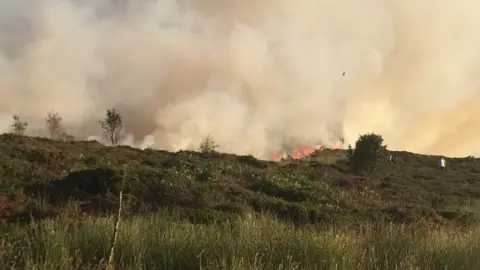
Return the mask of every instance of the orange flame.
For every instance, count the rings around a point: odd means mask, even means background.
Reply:
[[[280,161],[281,159],[281,155],[278,153],[272,152],[270,155],[271,159],[276,161]]]
[[[315,152],[316,151],[333,150],[333,151],[340,150],[340,146],[336,146],[329,148],[327,148],[321,145],[317,145],[314,147],[297,147],[293,148],[290,154],[290,156],[294,159],[300,159],[303,157],[308,156]],[[271,159],[275,161],[280,161],[281,159],[281,154],[276,152],[272,152],[270,155]]]

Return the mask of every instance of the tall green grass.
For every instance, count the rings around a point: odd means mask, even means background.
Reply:
[[[254,218],[209,225],[196,225],[176,220],[165,213],[122,220],[119,232],[116,251],[114,260],[116,269],[164,269],[168,270],[211,269],[386,269],[477,269],[480,264],[480,230],[460,231],[423,230],[399,226],[385,226],[380,229],[366,227],[354,232],[335,229],[322,230],[306,227],[299,228],[267,218]],[[28,225],[9,225],[5,224],[0,226],[0,264],[2,269],[102,269],[108,259],[113,219],[87,216],[79,216],[74,219],[70,217],[62,217],[55,220],[48,220]]]

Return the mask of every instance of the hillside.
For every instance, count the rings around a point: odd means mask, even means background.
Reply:
[[[476,220],[476,204],[480,194],[480,160],[472,158],[447,159],[448,171],[441,171],[436,168],[437,157],[401,152],[392,152],[399,159],[398,163],[382,163],[374,174],[366,176],[352,174],[347,170],[344,151],[321,151],[304,160],[276,162],[261,161],[249,156],[238,156],[227,154],[204,154],[187,151],[175,153],[152,150],[141,150],[128,147],[105,147],[96,142],[62,142],[45,139],[2,134],[0,138],[0,218],[9,221],[24,220],[32,216],[36,218],[52,217],[73,210],[98,214],[116,209],[121,181],[125,179],[125,207],[128,214],[155,211],[165,206],[181,217],[200,222],[225,217],[232,213],[246,216],[263,213],[299,224],[344,224],[348,225],[374,221],[388,221],[402,223],[468,224]]]

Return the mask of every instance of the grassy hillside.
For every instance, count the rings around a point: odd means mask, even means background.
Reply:
[[[239,215],[248,217],[265,213],[278,219],[291,221],[296,224],[338,225],[354,225],[373,222],[386,222],[415,224],[462,225],[470,224],[476,220],[476,204],[480,194],[480,160],[472,158],[447,159],[448,170],[442,172],[436,168],[437,157],[401,152],[393,152],[399,159],[398,163],[383,162],[372,175],[356,175],[349,172],[344,151],[323,151],[303,160],[291,160],[278,163],[257,160],[253,157],[224,154],[204,154],[186,151],[175,153],[151,150],[141,150],[128,147],[105,147],[96,142],[63,142],[12,135],[1,135],[0,140],[0,218],[7,221],[26,220],[31,217],[39,218],[52,217],[74,210],[83,212],[99,214],[115,210],[117,206],[119,189],[125,179],[125,206],[127,215],[156,211],[165,206],[178,217],[198,222],[203,222],[233,217]]]
[[[65,142],[3,134],[0,139],[0,264],[6,269],[105,269],[110,252],[114,216],[107,214],[117,210],[119,192],[124,182],[124,208],[112,264],[114,269],[272,269],[474,269],[480,262],[480,234],[478,229],[476,205],[480,194],[480,161],[473,158],[447,159],[448,170],[443,171],[436,168],[437,157],[401,152],[392,152],[398,159],[397,163],[381,162],[373,174],[360,175],[349,172],[345,151],[322,151],[302,160],[289,160],[278,163],[257,160],[251,157],[215,153],[207,154],[185,151],[177,153],[121,147],[105,147],[96,142]]]

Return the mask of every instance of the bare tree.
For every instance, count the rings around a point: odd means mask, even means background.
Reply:
[[[24,135],[25,132],[28,125],[28,123],[20,120],[20,117],[17,115],[13,115],[13,119],[14,121],[12,125],[11,124],[12,132],[13,133],[19,135]]]
[[[48,130],[50,135],[50,139],[55,139],[60,137],[62,133],[62,128],[61,124],[62,122],[62,118],[59,114],[55,112],[56,113],[48,113],[47,117],[45,118],[46,124],[46,126]]]
[[[117,145],[120,138],[120,134],[123,128],[123,124],[121,115],[114,109],[110,109],[112,110],[107,110],[105,115],[105,119],[99,122],[104,132],[104,136],[111,142],[112,146],[113,146]]]

